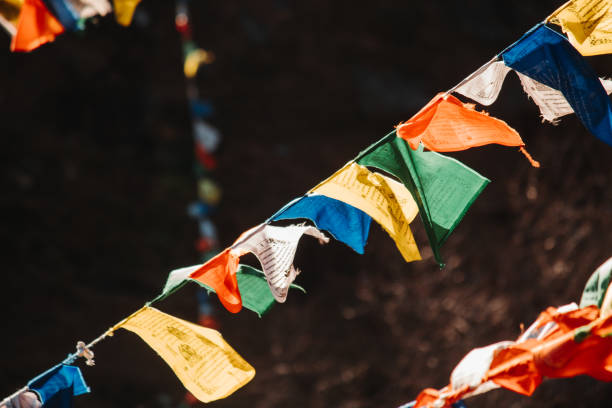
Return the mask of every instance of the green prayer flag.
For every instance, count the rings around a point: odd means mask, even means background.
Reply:
[[[389,173],[398,178],[412,194],[417,204],[436,260],[442,267],[443,264],[439,250],[443,244],[461,220],[474,201],[490,181],[476,172],[455,159],[447,157],[435,152],[426,152],[421,149],[415,151],[410,148],[406,141],[396,136],[397,132],[393,131],[382,139],[360,153],[355,160],[358,164],[379,169]]]
[[[612,257],[595,270],[588,280],[583,291],[580,302],[580,309],[591,305],[594,305],[601,308],[607,290],[610,283],[612,272]]]

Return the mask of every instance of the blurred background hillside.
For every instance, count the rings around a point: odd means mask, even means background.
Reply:
[[[492,180],[442,250],[448,266],[440,271],[433,259],[419,218],[412,225],[425,261],[406,264],[392,241],[375,222],[363,257],[337,242],[321,247],[313,240],[303,239],[295,263],[303,272],[297,280],[309,293],[293,292],[261,319],[246,310],[235,316],[218,308],[222,335],[258,370],[254,380],[235,394],[210,407],[395,407],[414,398],[422,388],[446,386],[452,368],[470,349],[518,336],[520,323],[530,324],[544,308],[578,301],[587,277],[612,254],[612,149],[588,133],[574,116],[563,117],[559,125],[542,124],[537,107],[525,96],[515,75],[510,73],[497,103],[487,110],[517,129],[542,167],[534,170],[515,148],[490,146],[452,155]],[[77,340],[90,340],[158,294],[170,270],[200,262],[196,250],[197,224],[186,215],[186,205],[196,198],[193,150],[179,37],[174,28],[174,2],[143,0],[131,28],[120,28],[109,15],[80,34],[67,34],[29,54],[9,54],[9,37],[0,32],[0,136],[3,290],[0,318],[4,328],[0,343],[0,392],[7,395],[72,352]],[[212,122],[224,135],[216,177],[224,191],[223,200],[215,219],[224,245],[312,187],[415,112],[437,93],[453,86],[557,8],[561,1],[395,1],[361,2],[310,0],[191,1],[195,42],[216,54],[216,61],[198,75],[199,91],[214,103],[217,112]],[[82,368],[92,393],[75,399],[76,407],[176,407],[185,391],[165,363],[132,333],[121,331],[95,348],[97,366]],[[468,407],[610,407],[612,385],[585,378],[546,381],[530,399],[502,390],[469,400]],[[197,313],[194,284],[159,304],[159,309],[194,322]],[[612,56],[588,58],[600,76],[612,75]]]

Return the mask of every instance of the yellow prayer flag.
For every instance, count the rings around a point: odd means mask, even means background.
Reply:
[[[557,10],[547,20],[560,26],[567,35],[570,42],[581,54],[586,56],[612,53],[612,0],[573,0],[569,1]]]
[[[371,172],[365,167],[350,161],[348,164],[310,191],[319,194],[342,201],[363,211],[369,215],[383,227],[395,242],[401,254],[407,262],[422,259],[409,225],[418,213],[418,207],[409,191],[400,183],[381,174]]]
[[[120,24],[124,26],[128,26],[131,24],[134,13],[136,8],[141,0],[113,0],[114,12],[116,21]]]
[[[215,330],[196,325],[164,313],[154,308],[145,306],[118,324],[113,329],[122,328],[134,332],[139,336],[164,359],[187,389],[202,402],[208,402],[227,397],[252,379],[255,374],[254,368],[250,365],[227,344],[219,332]]]

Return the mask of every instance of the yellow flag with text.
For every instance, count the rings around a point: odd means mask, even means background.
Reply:
[[[332,176],[315,187],[311,191],[346,203],[363,211],[369,215],[383,227],[395,242],[401,254],[407,262],[422,259],[409,225],[418,213],[418,207],[409,191],[400,183],[379,173],[370,172],[367,168],[354,162],[350,162]]]
[[[134,332],[139,336],[164,359],[187,389],[202,402],[208,402],[227,397],[252,379],[255,374],[254,368],[245,361],[223,338],[220,333],[215,330],[196,325],[164,313],[154,308],[144,306],[112,329],[122,328]]]
[[[584,56],[612,53],[612,0],[573,0],[566,3],[552,14],[548,20],[560,26],[567,35],[570,42]]]

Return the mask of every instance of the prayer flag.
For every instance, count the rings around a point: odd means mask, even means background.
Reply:
[[[461,220],[472,204],[490,181],[457,160],[432,152],[425,152],[421,150],[412,151],[404,140],[396,136],[395,131],[387,135],[384,139],[371,146],[359,155],[356,160],[360,165],[373,167],[387,172],[397,177],[408,189],[416,201],[436,260],[443,266],[443,262],[439,250]]]
[[[401,254],[407,262],[421,259],[420,254],[409,225],[417,214],[418,207],[410,193],[402,184],[381,174],[371,172],[366,168],[354,162],[350,162],[341,169],[311,190],[312,193],[320,194],[346,203],[363,211],[379,223],[395,242]]]
[[[596,75],[586,61],[572,46],[565,37],[557,33],[543,24],[539,24],[501,54],[504,62],[511,68],[549,87],[561,92],[578,117],[589,131],[604,142],[612,145],[612,105],[606,92]]]
[[[64,32],[64,28],[60,23],[48,10],[41,0],[25,0],[21,10],[17,26],[17,31],[11,42],[11,51],[29,52],[43,44],[54,40],[56,36]]]
[[[28,388],[37,393],[42,403],[44,408],[71,408],[73,405],[73,397],[90,392],[90,388],[86,384],[79,368],[71,365],[59,364],[33,379],[28,384]]]
[[[565,33],[566,33],[570,42],[581,54],[585,56],[612,53],[612,0],[574,0],[569,1],[553,13],[547,20],[560,26]]]
[[[242,301],[236,277],[236,273],[239,261],[239,256],[234,252],[230,251],[230,247],[226,249],[189,274],[189,277],[214,289],[225,308],[232,313],[238,313],[242,307]]]
[[[355,251],[360,254],[364,254],[364,248],[367,242],[371,221],[371,217],[359,209],[338,200],[321,195],[313,194],[296,199],[284,207],[269,219],[272,221],[303,218],[310,219],[318,229],[327,231],[336,239],[346,244]]]
[[[65,0],[43,0],[43,1],[47,7],[54,15],[59,21],[64,28],[69,31],[75,31],[77,28],[77,24],[79,19],[78,15],[69,2]]]
[[[457,87],[454,91],[459,93],[483,105],[488,106],[495,102],[499,94],[506,76],[510,69],[501,61],[491,61],[471,75],[469,80]]]
[[[602,309],[603,307],[604,298],[609,288],[612,275],[612,258],[610,258],[595,270],[588,280],[583,291],[580,302],[580,309],[592,305]]]
[[[131,24],[134,13],[136,8],[141,0],[113,0],[113,4],[114,8],[115,18],[118,23],[124,26],[128,26]]]
[[[420,142],[429,150],[447,152],[465,150],[469,148],[494,143],[506,146],[516,146],[521,147],[525,145],[518,133],[504,122],[485,113],[476,111],[473,104],[464,104],[454,96],[440,93],[415,115],[410,119],[397,127],[397,135],[407,141],[412,149],[416,150]]]
[[[0,0],[0,23],[7,31],[11,36],[15,35],[16,31],[16,26],[18,22],[20,11],[24,1],[22,0]]]
[[[121,328],[134,332],[159,354],[162,359],[168,364],[185,387],[198,399],[203,402],[208,402],[224,398],[228,396],[247,383],[254,377],[255,371],[230,345],[226,343],[221,334],[215,330],[197,325],[177,318],[150,307],[145,306],[118,324],[113,329]]]
[[[293,265],[294,258],[300,238],[305,234],[317,238],[321,244],[329,242],[328,238],[316,228],[309,226],[292,225],[283,227],[262,224],[243,233],[233,245],[231,253],[241,256],[249,252],[253,253],[259,260],[271,291],[275,299],[279,302],[285,302],[289,288],[299,272]]]
[[[68,0],[73,9],[80,18],[90,18],[99,15],[103,16],[111,12],[112,8],[108,0]]]
[[[193,78],[196,76],[199,69],[202,64],[208,64],[214,62],[214,55],[210,52],[198,48],[192,50],[188,52],[185,58],[184,65],[184,75],[188,78]]]
[[[534,80],[527,76],[517,72],[519,78],[524,90],[527,94],[536,104],[540,110],[543,119],[552,123],[555,123],[559,117],[569,114],[574,113],[574,111],[560,91],[549,87]],[[612,81],[600,77],[599,79],[607,94],[612,93]]]

